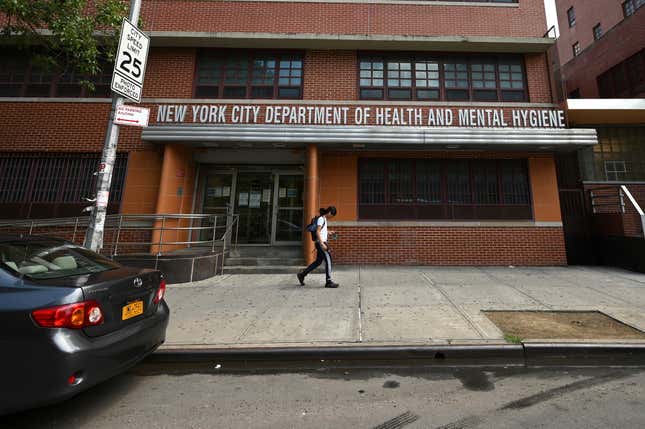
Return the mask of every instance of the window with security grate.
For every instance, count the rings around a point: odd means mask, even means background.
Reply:
[[[0,218],[40,218],[78,216],[86,205],[90,205],[83,199],[94,195],[96,183],[96,173],[100,159],[100,153],[16,153],[0,153]],[[109,200],[108,211],[113,213],[118,211],[124,185],[127,162],[127,154],[119,154],[115,162]]]

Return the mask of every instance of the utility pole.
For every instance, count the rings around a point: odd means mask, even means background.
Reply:
[[[112,99],[112,103],[102,155],[101,161],[97,174],[96,199],[91,213],[89,222],[85,237],[84,247],[97,252],[103,247],[103,239],[106,216],[113,170],[116,157],[119,133],[119,126],[114,121],[116,112],[118,107],[124,104],[124,98],[116,93],[113,93]],[[129,17],[129,21],[135,25],[138,23],[141,5],[141,0],[131,0]],[[118,54],[115,59],[117,62]]]

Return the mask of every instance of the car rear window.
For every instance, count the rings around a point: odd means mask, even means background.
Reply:
[[[0,243],[0,265],[6,269],[33,279],[48,279],[68,277],[101,272],[113,269],[119,268],[119,265],[100,255],[84,248],[63,242],[47,241],[16,240]]]

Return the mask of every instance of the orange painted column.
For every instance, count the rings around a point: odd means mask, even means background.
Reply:
[[[195,182],[194,184],[195,164],[192,158],[192,149],[181,145],[173,144],[167,144],[164,148],[163,161],[162,165],[155,214],[187,214],[192,212],[192,204]],[[171,242],[187,241],[188,231],[163,231],[162,243]],[[151,252],[156,254],[159,250],[164,252],[185,247],[184,245],[151,246]],[[165,220],[164,227],[188,227],[189,221]],[[156,243],[160,241],[161,230],[154,230],[152,236],[152,242]],[[155,221],[155,228],[162,227],[162,221]]]
[[[308,144],[306,152],[305,192],[305,224],[309,224],[311,218],[319,214],[318,209],[318,201],[319,197],[318,193],[319,187],[318,150],[316,144]],[[303,237],[303,245],[304,259],[308,265],[315,260],[314,245],[308,232]]]
[[[528,165],[531,182],[534,213],[534,217],[535,221],[550,222],[562,222],[561,214],[555,162],[553,156],[547,157],[533,157],[528,159]]]

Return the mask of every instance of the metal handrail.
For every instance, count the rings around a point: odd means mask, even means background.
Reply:
[[[640,218],[643,236],[645,237],[645,213],[629,190],[626,185],[615,185],[613,186],[607,186],[590,189],[590,194],[592,210],[593,214],[604,213],[619,213],[623,216],[625,213],[625,196],[636,211]],[[613,191],[612,194],[602,193],[597,191]],[[615,207],[616,211],[611,211],[611,209],[603,209],[606,207]]]
[[[641,221],[641,226],[643,235],[645,238],[645,214],[643,210],[628,189],[626,185],[621,185],[620,190],[621,188],[621,193],[624,193],[637,212],[639,216]]]
[[[220,246],[222,250],[222,273],[225,259],[228,252],[237,248],[237,242],[239,223],[239,215],[228,213],[224,214],[120,214],[106,216],[105,232],[111,232],[113,240],[109,243],[105,241],[101,252],[113,258],[121,254],[127,254],[127,246],[147,247],[156,254],[155,268],[158,264],[159,257],[166,254],[164,247],[171,246],[185,246],[185,248],[208,246],[213,253]],[[27,235],[32,235],[37,228],[70,228],[65,233],[72,233],[72,242],[76,240],[79,230],[87,226],[89,222],[89,217],[78,217],[42,219],[0,220],[0,229],[28,229]],[[151,232],[153,237],[148,241],[123,241],[124,237],[122,233],[127,231],[142,231]],[[169,241],[164,241],[164,235],[172,231],[178,231],[186,233],[188,240],[175,236]],[[203,239],[203,234],[208,231],[212,231],[211,238]],[[182,221],[190,221],[191,226],[180,226]],[[218,220],[226,219],[225,225],[218,225]],[[193,231],[197,233],[193,240]],[[154,235],[158,231],[158,239]],[[202,226],[206,222],[208,226]],[[56,235],[55,232],[49,235]]]

